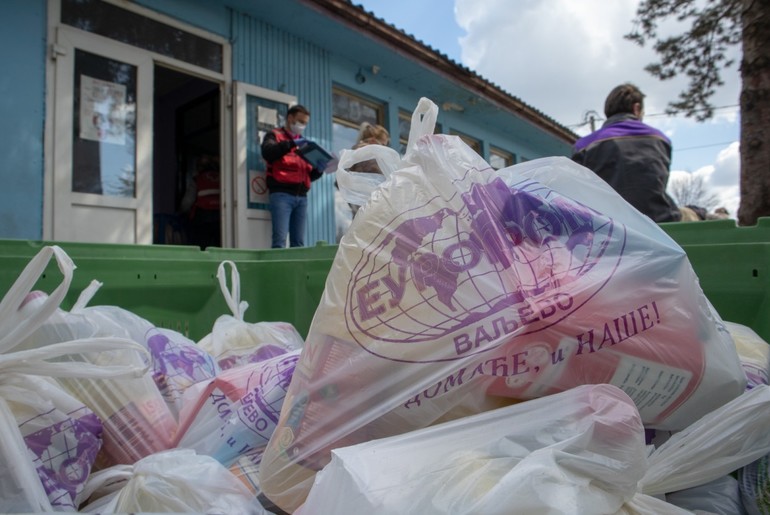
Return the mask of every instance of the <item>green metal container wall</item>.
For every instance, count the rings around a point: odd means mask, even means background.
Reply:
[[[90,305],[116,305],[132,311],[159,326],[174,329],[196,340],[208,333],[217,317],[229,313],[216,278],[218,266],[224,259],[236,263],[241,279],[241,298],[250,304],[244,316],[247,322],[282,321],[293,323],[302,335],[306,335],[325,286],[326,279],[337,250],[337,245],[322,245],[295,249],[261,250],[212,249],[200,251],[193,247],[58,243],[70,256],[76,266],[73,282],[63,307],[68,310],[82,290],[95,278],[104,284],[92,300]],[[749,326],[770,342],[770,247],[770,218],[763,218],[756,227],[736,227],[734,221],[720,221],[661,225],[685,250],[705,293],[723,319]],[[0,293],[5,293],[32,257],[49,241],[0,240]],[[35,288],[50,292],[61,282],[61,274],[52,262]]]

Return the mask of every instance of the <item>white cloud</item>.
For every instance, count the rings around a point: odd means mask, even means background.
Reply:
[[[462,62],[522,101],[567,126],[573,126],[583,121],[587,111],[594,110],[602,117],[605,96],[615,85],[632,81],[646,94],[645,110],[648,115],[663,112],[669,102],[677,99],[679,93],[687,84],[686,78],[679,77],[669,81],[660,81],[644,70],[644,66],[658,59],[649,44],[643,48],[622,37],[631,30],[639,0],[497,0],[455,0],[455,16],[458,24],[467,34],[460,38]],[[647,116],[646,122],[660,129],[675,140],[674,150],[726,141],[724,129],[719,135],[718,129],[726,123],[735,124],[738,109],[717,110],[713,119],[702,124],[682,117]],[[699,167],[706,159],[695,159],[693,150],[679,154],[696,165],[685,165],[709,177],[708,185],[722,195],[730,212],[736,214],[738,198],[738,149],[737,144],[727,147],[710,167]],[[737,65],[722,71],[724,84],[711,100],[716,107],[738,104],[740,80]],[[674,20],[661,27],[660,34],[678,29]],[[590,132],[590,127],[572,127],[580,136]],[[714,135],[705,133],[713,127]],[[688,142],[697,135],[698,141]]]
[[[691,175],[698,175],[704,177],[704,186],[710,191],[714,192],[721,200],[720,205],[727,208],[732,217],[736,216],[740,198],[739,176],[740,172],[740,158],[739,143],[735,142],[720,151],[714,164],[702,167],[693,172],[678,170],[673,170],[670,175],[669,184],[684,176]]]

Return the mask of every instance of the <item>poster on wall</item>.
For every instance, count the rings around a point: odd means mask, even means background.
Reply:
[[[125,145],[126,139],[126,87],[127,86],[82,75],[80,83],[80,138],[105,143]]]
[[[255,136],[249,141],[253,147],[249,153],[251,157],[248,170],[248,202],[250,208],[267,209],[269,202],[269,194],[266,182],[266,168],[265,163],[261,156],[260,146],[265,134],[278,125],[278,120],[279,114],[277,109],[261,105],[255,105],[254,122]]]

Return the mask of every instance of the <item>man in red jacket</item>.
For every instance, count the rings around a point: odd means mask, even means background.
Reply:
[[[314,168],[297,153],[297,149],[304,141],[302,135],[309,122],[310,112],[303,105],[295,105],[289,109],[284,126],[274,129],[266,134],[261,145],[261,153],[267,164],[267,185],[269,190],[270,208],[272,223],[272,248],[285,248],[288,233],[290,247],[304,247],[304,237],[306,224],[307,194],[311,186],[311,182],[321,177],[322,172]]]

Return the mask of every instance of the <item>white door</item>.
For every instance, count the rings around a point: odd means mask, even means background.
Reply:
[[[234,120],[234,146],[236,175],[234,192],[235,196],[235,247],[240,248],[271,248],[271,220],[269,210],[269,197],[265,181],[266,172],[265,163],[261,156],[260,145],[265,133],[275,127],[284,125],[288,108],[298,103],[296,97],[246,84],[235,82],[236,110]]]
[[[152,133],[153,61],[147,53],[102,37],[61,26],[57,29],[55,91],[52,238],[61,241],[152,244],[152,220]]]

